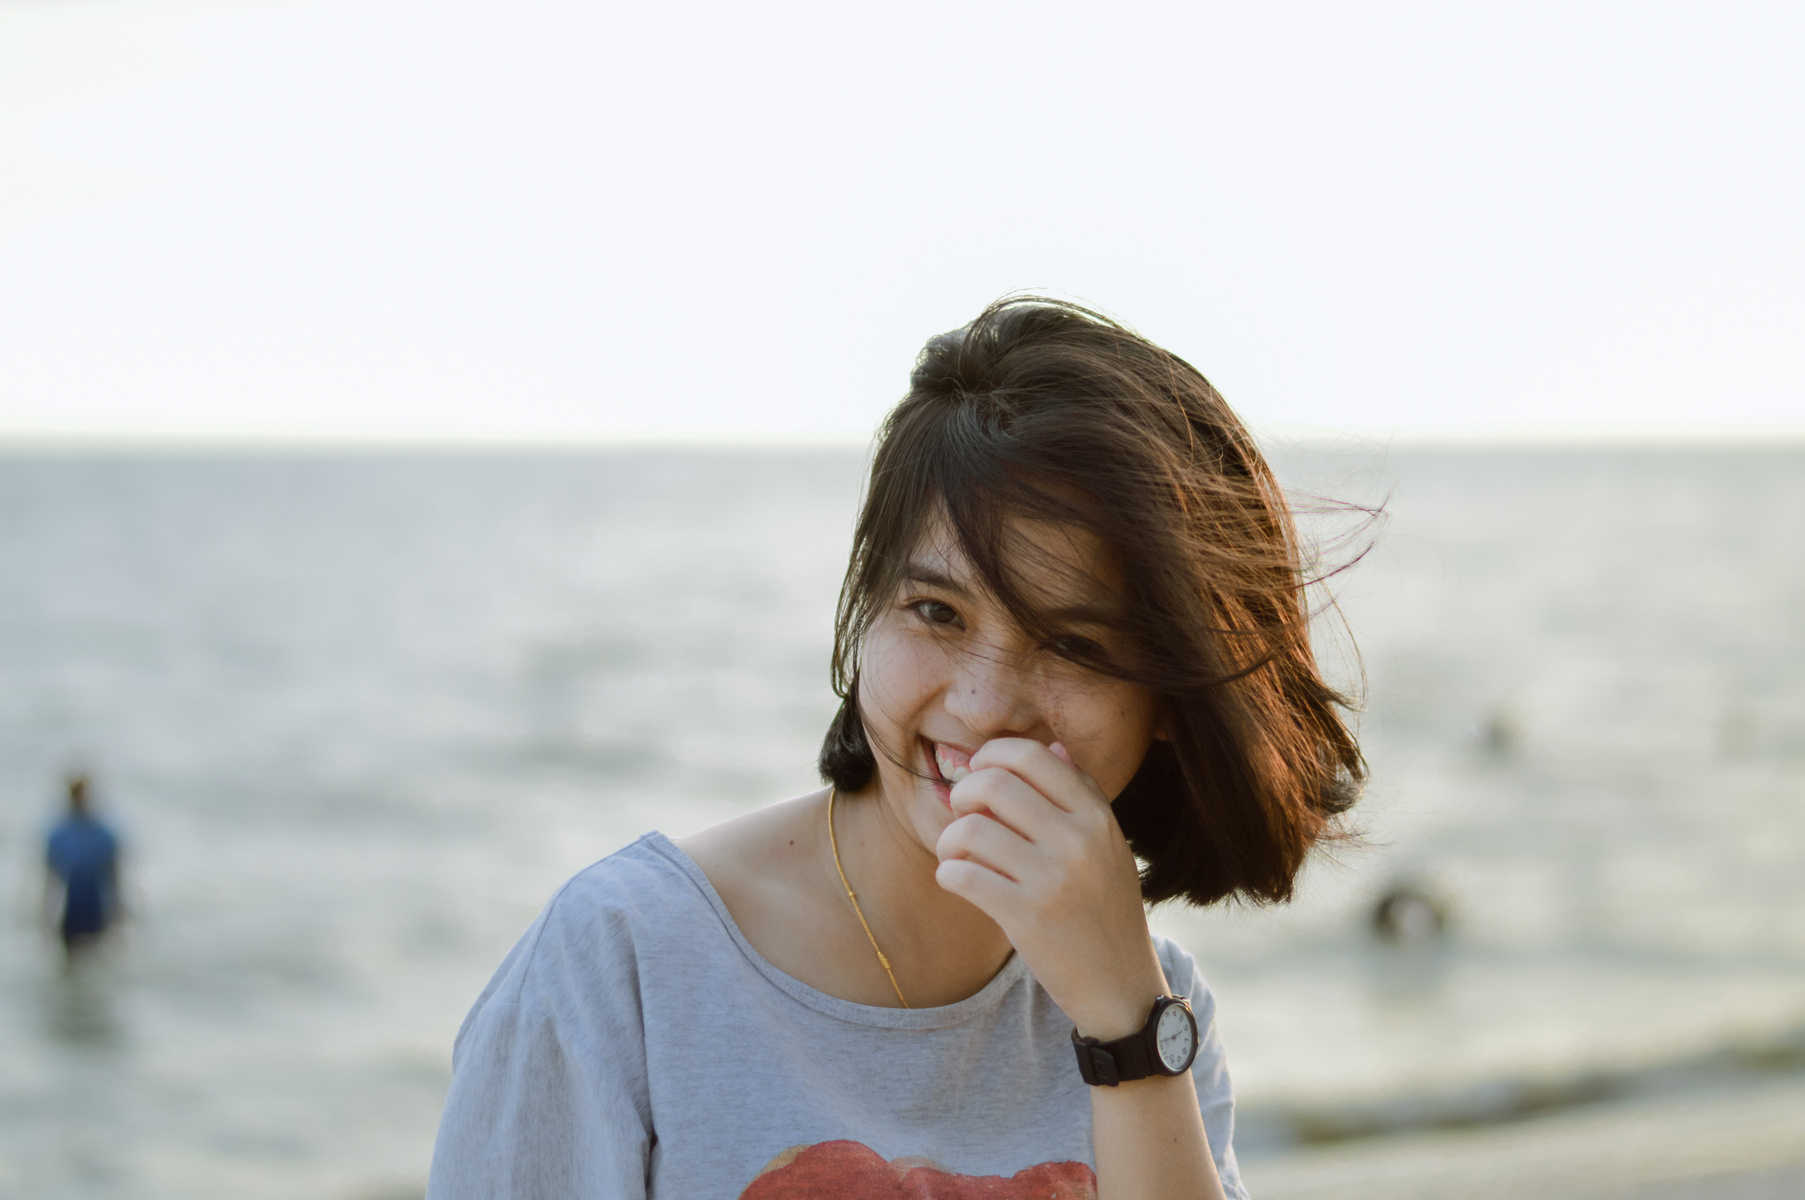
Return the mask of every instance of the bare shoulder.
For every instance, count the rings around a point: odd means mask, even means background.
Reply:
[[[772,804],[677,840],[675,844],[698,865],[742,925],[741,908],[762,908],[761,901],[791,897],[817,873],[810,868],[818,862],[818,841],[825,836],[825,791]]]
[[[825,791],[774,804],[677,841],[708,878],[744,936],[769,963],[806,984],[844,999],[867,1000],[856,975],[847,975],[846,963],[862,963],[865,947],[858,926],[848,919],[828,843],[826,795]],[[873,993],[870,1002],[884,1003],[882,994]]]
[[[714,887],[743,936],[764,959],[780,971],[828,995],[861,1004],[891,1007],[892,989],[885,974],[879,971],[861,923],[855,918],[833,856],[828,828],[828,794],[826,790],[774,804],[676,841]]]

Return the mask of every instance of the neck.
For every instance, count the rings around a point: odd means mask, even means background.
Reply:
[[[857,794],[841,794],[833,812],[841,863],[872,933],[896,975],[897,982],[911,1007],[933,1007],[957,1002],[981,990],[1003,966],[1013,950],[1001,928],[982,911],[939,887],[934,875],[939,860],[896,815],[881,793],[881,783],[875,782]],[[823,823],[823,852],[829,852]]]

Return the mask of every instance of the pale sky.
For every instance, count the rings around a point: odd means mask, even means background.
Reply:
[[[1428,4],[680,4],[443,0],[7,0],[0,4],[0,442],[79,439],[573,440],[862,438],[898,395],[918,345],[1012,289],[1055,290],[1112,312],[1197,364],[1260,431],[1396,436],[1805,436],[1805,4]]]

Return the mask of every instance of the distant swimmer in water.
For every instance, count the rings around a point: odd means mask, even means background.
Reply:
[[[72,775],[67,782],[68,811],[49,834],[46,851],[46,917],[60,904],[60,919],[56,922],[66,953],[71,957],[97,942],[120,915],[118,879],[119,843],[116,834],[91,813],[90,782],[84,774]]]
[[[1372,912],[1372,923],[1375,934],[1382,940],[1395,943],[1418,944],[1437,940],[1446,933],[1448,920],[1446,906],[1430,890],[1407,883],[1393,885],[1379,899]]]

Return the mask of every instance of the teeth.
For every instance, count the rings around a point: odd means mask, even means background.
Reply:
[[[954,785],[971,774],[970,755],[951,747],[936,743],[934,747],[934,755],[937,767],[942,777]]]

